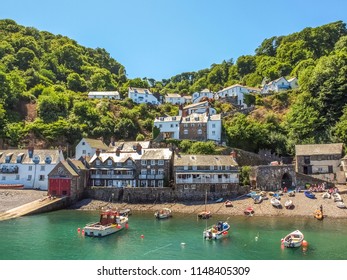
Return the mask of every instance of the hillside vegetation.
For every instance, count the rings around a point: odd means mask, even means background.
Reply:
[[[43,147],[74,145],[81,137],[86,136],[95,138],[102,137],[107,141],[112,135],[117,139],[150,139],[152,135],[153,120],[156,116],[177,114],[178,108],[169,104],[164,104],[157,107],[146,105],[137,105],[127,98],[121,101],[97,100],[87,100],[88,91],[117,90],[126,98],[128,86],[150,88],[152,92],[163,94],[175,92],[188,95],[205,88],[216,91],[236,83],[254,87],[260,86],[262,82],[273,80],[280,77],[298,77],[300,87],[295,90],[278,93],[267,97],[255,96],[248,101],[256,107],[250,115],[237,114],[224,118],[223,123],[225,141],[231,146],[255,152],[262,148],[268,148],[281,155],[293,154],[294,144],[311,143],[347,142],[347,32],[345,23],[340,21],[313,28],[306,28],[302,31],[285,36],[276,36],[264,40],[256,49],[254,55],[239,56],[235,62],[231,59],[196,72],[187,72],[159,81],[147,77],[131,79],[127,79],[125,67],[112,58],[106,50],[99,48],[93,49],[84,47],[67,37],[19,25],[11,19],[0,20],[0,137],[7,146],[39,145]],[[233,110],[232,105],[211,100],[212,104],[219,112],[227,113]]]

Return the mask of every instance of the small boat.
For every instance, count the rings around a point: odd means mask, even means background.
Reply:
[[[331,196],[328,192],[324,192],[322,195],[322,198],[326,199],[330,199],[331,197]]]
[[[215,240],[220,239],[223,237],[227,236],[230,229],[230,225],[225,221],[219,221],[218,223],[211,226],[207,228],[203,231],[203,238],[206,240]]]
[[[285,203],[285,207],[286,209],[290,209],[293,208],[294,205],[292,200],[287,200]]]
[[[251,197],[252,198],[258,194],[254,191],[251,192],[245,195],[248,197]]]
[[[272,197],[270,201],[273,206],[277,208],[280,208],[282,206],[281,203],[277,198],[273,197]]]
[[[257,195],[253,197],[254,203],[257,204],[261,203],[263,199],[261,195]]]
[[[218,199],[214,202],[219,203],[223,201],[223,198],[220,198]]]
[[[277,193],[274,193],[272,197],[277,198],[275,199],[281,200],[281,195],[280,194],[276,192]]]
[[[268,196],[273,196],[274,194],[275,193],[271,191],[267,193],[270,195]]]
[[[267,196],[267,193],[264,191],[262,191],[258,194],[261,195],[263,198]]]
[[[344,202],[340,201],[336,203],[336,206],[341,209],[343,209],[347,208]]]
[[[254,214],[254,210],[253,207],[248,207],[244,210],[244,214],[248,216],[252,216]]]
[[[313,194],[313,193],[309,191],[305,191],[304,193],[307,198],[314,199],[316,198],[315,194]]]
[[[162,209],[155,212],[154,216],[158,219],[164,219],[172,217],[172,213],[171,209],[167,208],[162,208]]]
[[[101,221],[88,224],[83,228],[85,236],[97,237],[101,237],[109,235],[117,232],[125,228],[128,228],[128,217],[123,216],[122,217],[118,211],[116,211],[108,209],[109,210],[103,211],[101,212],[100,216],[100,220]]]
[[[322,220],[323,218],[323,212],[321,210],[317,209],[314,213],[314,217],[319,220]]]
[[[123,209],[119,210],[120,215],[123,216],[130,216],[132,214],[131,209],[127,208],[125,209]]]
[[[231,201],[230,200],[226,200],[228,201],[225,201],[224,205],[225,203],[225,207],[233,207],[233,205]]]
[[[212,217],[212,215],[210,211],[203,211],[197,214],[198,218],[203,219],[210,219],[208,218]]]
[[[281,240],[283,245],[286,247],[292,248],[299,247],[301,246],[304,239],[304,237],[303,233],[298,230],[295,230],[287,235]]]
[[[339,193],[335,193],[333,194],[334,202],[342,202],[343,201],[340,194]]]
[[[289,197],[294,197],[295,195],[295,191],[289,191],[288,194]]]

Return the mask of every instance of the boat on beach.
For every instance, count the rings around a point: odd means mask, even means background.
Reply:
[[[163,208],[155,212],[154,216],[158,219],[164,219],[172,217],[172,213],[171,209],[167,208]]]
[[[331,194],[328,193],[330,192],[325,192],[322,194],[322,198],[326,199],[330,199],[331,198]]]
[[[309,191],[305,191],[304,193],[307,198],[314,199],[316,198],[315,194]]]
[[[285,203],[285,208],[288,209],[292,209],[294,205],[292,200],[287,200]]]
[[[263,200],[262,196],[261,195],[257,195],[253,197],[254,203],[254,204],[258,204],[262,202]]]
[[[254,214],[254,210],[253,207],[248,207],[244,210],[244,214],[248,216],[252,216]]]
[[[300,247],[301,246],[303,241],[304,241],[304,236],[302,232],[298,230],[295,230],[284,237],[281,241],[284,246],[290,248]]]
[[[295,191],[289,191],[288,194],[289,197],[294,197],[295,195]]]
[[[224,205],[225,203],[225,207],[233,207],[233,205],[231,201],[230,200],[226,200],[228,201],[225,201]]]
[[[124,229],[124,228],[128,228],[128,217],[124,216],[121,216],[119,212],[117,211],[112,210],[108,209],[109,210],[103,210],[100,214],[100,218],[99,222],[90,223],[88,224],[83,228],[85,236],[96,237],[101,237],[109,235],[115,233]]]
[[[211,211],[203,211],[197,214],[198,218],[203,219],[210,219],[208,218],[212,217]]]
[[[281,208],[282,204],[281,206],[281,202],[277,199],[278,198],[272,197],[270,201],[273,206],[277,208]]]
[[[228,233],[230,229],[230,225],[225,221],[219,221],[218,223],[206,228],[203,232],[203,238],[206,240],[215,240],[220,239],[228,235]]]
[[[344,202],[340,201],[336,203],[336,206],[341,209],[343,209],[347,208]]]
[[[338,193],[334,193],[333,196],[334,202],[342,202],[343,201],[340,194]]]

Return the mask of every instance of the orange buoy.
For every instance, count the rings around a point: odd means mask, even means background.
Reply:
[[[83,236],[85,232],[83,228],[82,231]]]
[[[76,230],[79,232],[82,230],[79,228]]]
[[[307,247],[308,246],[308,242],[305,240],[303,240],[302,245],[302,246]]]
[[[126,223],[125,228],[128,229],[129,227],[128,223]]]

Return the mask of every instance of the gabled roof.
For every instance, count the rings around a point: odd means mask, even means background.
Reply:
[[[13,164],[18,162],[17,161],[17,156],[21,157],[21,162],[19,163],[28,164],[33,164],[33,160],[35,157],[39,157],[39,161],[38,164],[46,164],[46,157],[49,157],[51,160],[49,164],[54,164],[58,163],[61,159],[61,154],[58,149],[34,149],[33,152],[33,157],[29,159],[28,150],[20,149],[12,149],[10,150],[4,150],[0,151],[0,164],[5,163],[5,159],[7,155],[11,155],[11,159],[9,163]]]
[[[67,161],[62,161],[61,163],[69,173],[73,176],[78,176],[77,172],[75,172],[75,170],[71,167]]]
[[[208,101],[204,101],[200,102],[188,105],[182,108],[184,109],[188,109],[196,107],[201,107],[206,106],[208,105]]]
[[[332,154],[338,155],[342,155],[343,151],[343,143],[335,143],[333,144],[316,144],[300,145],[296,145],[295,148],[295,152],[296,156],[302,156],[321,155],[334,155]]]
[[[135,92],[136,89],[136,92],[141,94],[145,94],[145,93],[149,94],[153,95],[152,94],[149,89],[144,88],[130,87],[129,86],[129,91],[134,92]]]
[[[151,147],[151,141],[117,141],[119,142],[110,143],[108,150],[109,151],[116,151],[118,147],[123,152],[132,152],[136,151],[136,147],[135,149],[133,148],[140,144],[142,149],[147,149]]]
[[[171,159],[172,155],[172,151],[170,149],[166,148],[162,148],[160,149],[147,149],[143,151],[143,156],[142,154],[141,160],[151,160],[149,159],[158,160],[167,160]]]
[[[103,150],[107,151],[108,147],[104,142],[103,144],[103,141],[99,139],[84,138],[83,137],[82,142],[83,140],[89,144],[91,148]]]
[[[178,155],[176,154],[174,158],[174,166],[239,166],[236,162],[231,156],[227,155]]]
[[[177,93],[168,93],[167,95],[166,93],[166,98],[181,98],[181,95]]]

